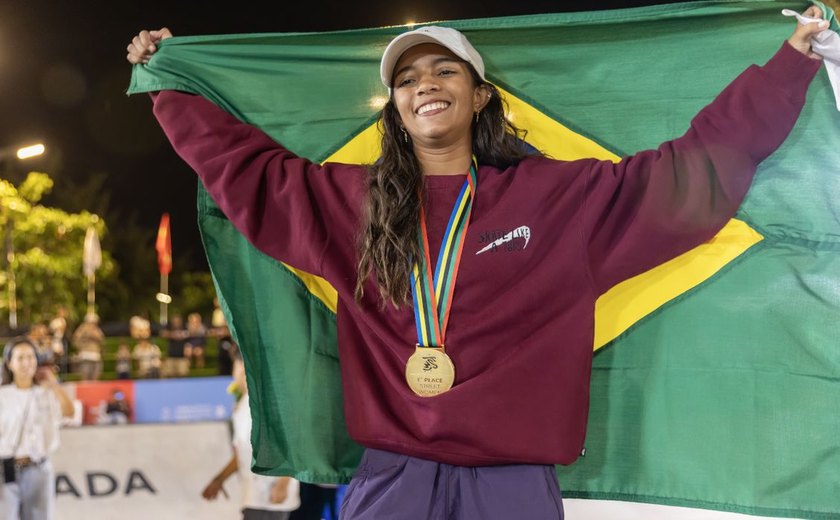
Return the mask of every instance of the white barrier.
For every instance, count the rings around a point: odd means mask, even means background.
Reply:
[[[224,487],[230,498],[226,500],[222,494],[215,502],[207,502],[200,495],[204,487],[228,462],[232,454],[228,424],[223,422],[169,425],[93,426],[76,429],[61,429],[61,448],[52,460],[56,473],[56,520],[86,520],[111,519],[128,520],[235,519],[240,517],[239,487],[236,476],[232,476]]]
[[[57,499],[57,520],[129,520],[240,519],[239,489],[236,477],[231,477],[225,487],[230,499],[222,497],[209,503],[199,496],[205,485],[227,462],[232,455],[228,425],[224,422],[204,423],[115,426],[93,426],[63,429],[61,433],[61,447],[53,459],[56,475]],[[676,518],[683,520],[746,520],[760,517],[704,510],[632,503],[589,500],[564,500],[567,518],[578,520],[661,520]]]
[[[668,506],[652,504],[615,501],[597,500],[564,499],[565,518],[572,520],[682,520],[796,520],[794,519],[781,519],[702,509]]]

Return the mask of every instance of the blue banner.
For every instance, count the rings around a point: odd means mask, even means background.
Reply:
[[[210,377],[208,378],[198,378],[144,381],[136,381],[134,392],[135,403],[134,422],[139,423],[185,422],[225,420],[230,418],[234,401],[233,396],[226,392],[231,381],[231,377]]]

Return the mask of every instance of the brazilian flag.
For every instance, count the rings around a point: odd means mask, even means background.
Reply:
[[[824,71],[813,82],[803,114],[785,144],[761,165],[749,195],[735,218],[713,240],[655,269],[617,285],[598,300],[590,418],[585,457],[558,472],[564,496],[710,509],[779,517],[840,518],[840,118]],[[485,58],[488,79],[502,89],[515,124],[528,130],[526,141],[553,158],[571,160],[590,156],[615,160],[683,134],[691,118],[747,66],[768,60],[793,30],[794,21],[779,14],[784,7],[804,11],[806,3],[775,1],[704,1],[634,9],[455,21],[442,24],[462,30]],[[203,190],[198,189],[199,224],[222,305],[243,352],[248,373],[253,419],[254,470],[264,473],[293,475],[308,482],[347,482],[357,463],[362,449],[348,438],[344,423],[335,325],[336,291],[323,280],[293,269],[255,251],[227,220]],[[380,55],[389,41],[408,26],[337,32],[180,37],[166,40],[149,65],[135,67],[129,93],[173,88],[202,94],[243,120],[260,127],[297,154],[319,161],[370,163],[378,157],[377,113],[388,96],[377,75]]]

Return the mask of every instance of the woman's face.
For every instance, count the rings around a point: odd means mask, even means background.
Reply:
[[[16,380],[28,381],[34,378],[38,366],[36,352],[34,347],[26,343],[16,345],[13,349],[8,365]]]
[[[400,58],[395,66],[393,80],[393,98],[404,127],[415,143],[435,148],[450,145],[470,135],[472,122],[476,111],[484,107],[489,94],[485,87],[475,85],[468,65],[443,46],[429,43],[411,47]]]

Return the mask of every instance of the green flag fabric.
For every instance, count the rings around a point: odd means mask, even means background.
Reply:
[[[802,116],[785,144],[764,162],[736,218],[718,238],[672,263],[621,285],[599,300],[589,427],[584,457],[557,472],[565,497],[630,501],[784,517],[840,518],[840,118],[824,71],[813,82]],[[684,132],[694,114],[751,63],[764,63],[793,31],[793,21],[779,14],[784,7],[804,11],[806,3],[767,1],[709,1],[622,10],[442,22],[464,32],[485,59],[488,79],[504,91],[515,123],[529,130],[525,140],[556,158],[618,157],[653,147]],[[260,254],[236,231],[203,190],[199,189],[199,224],[221,303],[246,362],[253,418],[254,470],[319,482],[348,482],[363,450],[348,437],[344,424],[335,323],[335,292],[323,281]],[[340,32],[179,37],[166,40],[149,65],[135,67],[129,93],[175,88],[204,95],[241,119],[258,126],[294,152],[314,160],[373,161],[377,157],[375,119],[387,95],[378,76],[379,59],[387,43],[406,26]]]

